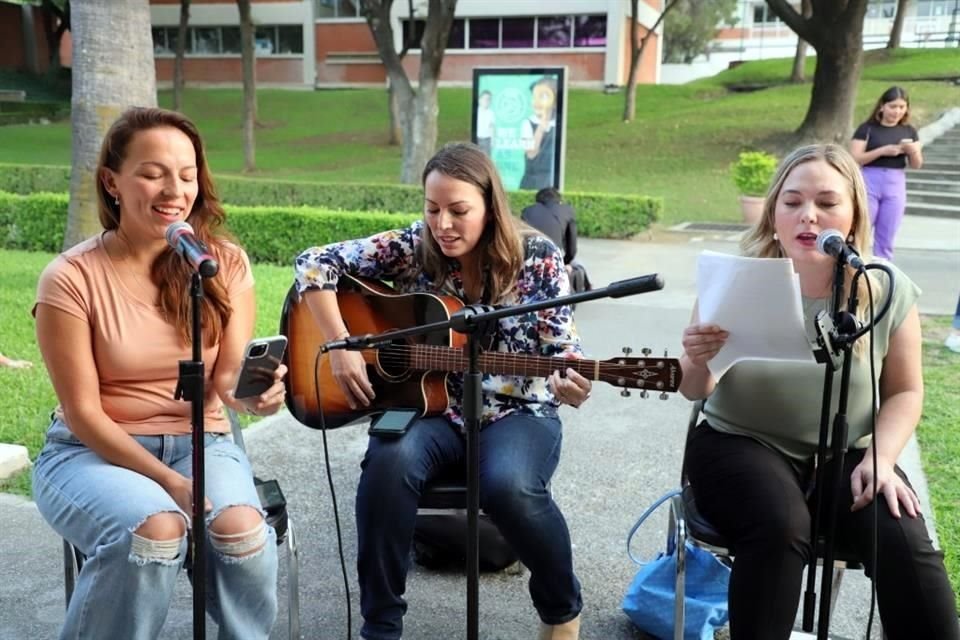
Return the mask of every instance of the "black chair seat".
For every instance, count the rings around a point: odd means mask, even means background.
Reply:
[[[441,469],[438,475],[427,482],[419,502],[419,509],[465,509],[467,501],[466,470],[465,465],[447,465]]]

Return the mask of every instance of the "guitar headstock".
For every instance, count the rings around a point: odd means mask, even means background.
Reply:
[[[639,389],[641,398],[646,398],[651,391],[659,393],[660,399],[667,399],[667,392],[677,392],[682,378],[682,372],[678,359],[668,357],[665,351],[663,357],[653,356],[650,348],[641,349],[642,357],[631,357],[632,349],[628,347],[623,347],[624,356],[599,361],[599,380],[622,388],[621,395],[630,396],[630,390]]]

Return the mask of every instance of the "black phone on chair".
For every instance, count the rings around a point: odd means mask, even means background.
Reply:
[[[274,373],[281,363],[287,344],[287,338],[281,335],[262,338],[257,338],[252,340],[247,344],[242,367],[239,375],[233,397],[239,399],[256,396],[268,390],[274,383]]]

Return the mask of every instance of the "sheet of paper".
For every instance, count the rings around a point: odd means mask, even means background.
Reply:
[[[699,257],[697,266],[698,310],[701,323],[714,323],[728,331],[729,336],[724,346],[708,364],[711,373],[718,379],[735,363],[746,359],[788,360],[814,362],[813,348],[805,332],[799,280],[789,259],[757,259],[705,251]]]

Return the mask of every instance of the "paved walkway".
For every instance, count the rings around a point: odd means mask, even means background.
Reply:
[[[658,496],[676,486],[689,404],[676,394],[666,401],[621,396],[613,387],[600,384],[583,410],[564,408],[565,450],[553,484],[554,495],[565,513],[571,529],[577,571],[584,588],[583,640],[608,640],[641,638],[619,609],[620,600],[635,571],[624,550],[625,536],[637,515]],[[733,237],[662,233],[652,241],[626,242],[583,239],[580,254],[596,285],[656,271],[666,278],[664,291],[628,298],[587,303],[577,308],[577,320],[588,352],[599,359],[617,356],[623,346],[678,353],[680,333],[687,322],[695,293],[694,268],[696,255],[703,249],[737,252]],[[301,538],[302,637],[312,640],[345,637],[346,613],[330,493],[325,476],[321,435],[284,415],[261,421],[247,432],[247,445],[259,476],[279,478]],[[60,541],[40,519],[32,502],[0,494],[0,635],[0,639],[54,638],[64,615]],[[960,222],[907,218],[896,260],[924,289],[922,312],[952,314],[960,285]],[[464,637],[465,578],[460,573],[436,573],[414,567],[408,581],[407,639],[442,640]],[[526,640],[535,637],[537,619],[527,596],[526,576],[499,574],[481,576],[481,639]],[[353,638],[358,637],[358,595],[356,586],[353,499],[366,437],[364,427],[354,426],[328,432],[327,438],[344,539],[353,607]],[[843,637],[863,637],[870,585],[858,571],[845,578],[832,629]],[[183,578],[165,628],[164,638],[191,638],[190,588]],[[651,522],[638,538],[636,551],[649,558],[663,547],[666,517]],[[918,488],[927,514],[929,505],[915,450],[910,449],[903,462]],[[272,638],[286,638],[286,572],[281,558],[281,612]]]

